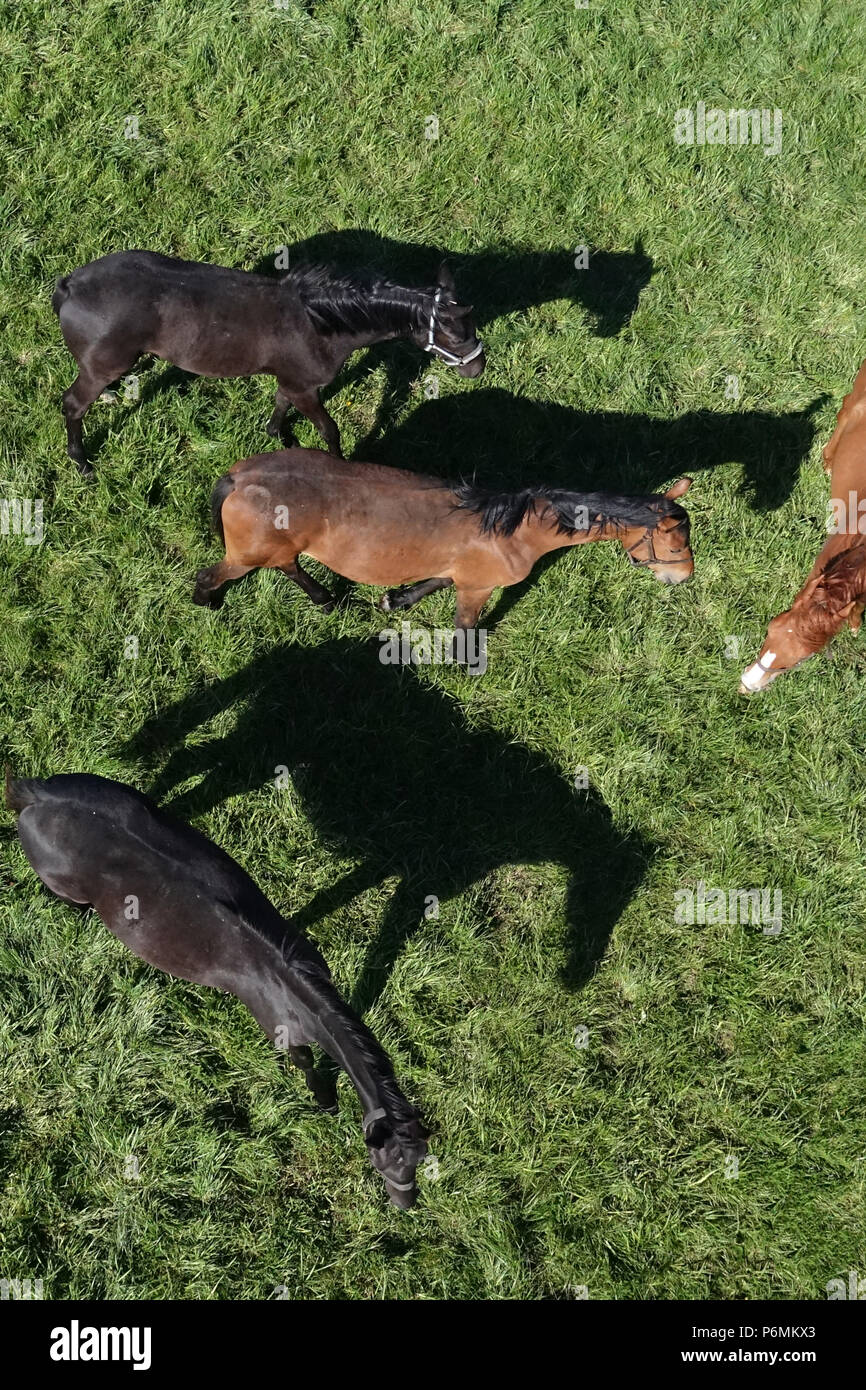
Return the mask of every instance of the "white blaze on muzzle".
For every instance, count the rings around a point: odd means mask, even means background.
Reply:
[[[741,676],[741,684],[751,691],[761,688],[763,677],[767,675],[776,657],[776,653],[768,652],[743,672]]]

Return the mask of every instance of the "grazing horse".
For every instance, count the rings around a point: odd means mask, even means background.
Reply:
[[[319,391],[331,383],[348,357],[359,348],[390,339],[408,338],[467,377],[478,377],[485,365],[483,347],[475,335],[471,306],[459,305],[451,271],[443,263],[435,287],[406,288],[380,276],[336,273],[320,266],[301,266],[275,278],[137,250],[112,254],[89,263],[58,280],[52,300],[66,344],[78,363],[79,375],[63,396],[68,453],[85,476],[91,473],[82,445],[82,418],[107,385],[129,371],[142,354],[152,354],[196,375],[231,378],[270,373],[277,378],[275,407],[267,428],[272,437],[280,436],[289,404],[293,405],[316,426],[333,455],[341,456],[339,428],[321,403]]]
[[[663,495],[629,497],[537,487],[510,493],[491,493],[470,484],[453,484],[403,470],[336,459],[319,451],[295,448],[245,459],[217,481],[212,496],[212,517],[225,547],[225,560],[198,573],[193,601],[213,607],[220,587],[258,567],[281,568],[317,605],[333,606],[334,596],[299,565],[298,556],[306,553],[351,581],[380,586],[411,585],[387,593],[380,604],[385,610],[406,609],[429,593],[455,585],[457,630],[472,629],[495,587],[512,585],[528,576],[539,557],[556,549],[602,539],[619,538],[633,563],[650,569],[664,583],[679,583],[693,573],[688,513],[673,500],[686,492],[691,480],[682,478]]]
[[[337,993],[324,960],[315,947],[282,916],[235,861],[198,831],[164,813],[148,798],[127,785],[89,774],[56,775],[47,779],[12,779],[6,768],[6,805],[18,812],[18,833],[26,856],[42,882],[65,902],[93,906],[106,925],[137,957],[174,976],[236,994],[279,1048],[286,1047],[322,1109],[336,1109],[335,1082],[316,1072],[310,1044],[315,1042],[347,1072],[362,1102],[364,1135],[371,1164],[381,1173],[393,1204],[411,1208],[417,1197],[415,1172],[427,1149],[419,1115],[398,1089],[389,1058],[371,1033]]]
[[[757,660],[742,673],[739,689],[743,695],[765,689],[779,674],[794,668],[824,648],[846,622],[855,633],[860,627],[866,600],[866,410],[866,362],[861,367],[849,395],[844,398],[835,429],[823,452],[825,470],[831,477],[832,529],[792,607],[771,620]]]

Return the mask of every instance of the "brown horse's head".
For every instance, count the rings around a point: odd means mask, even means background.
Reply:
[[[622,539],[631,563],[650,569],[657,579],[666,584],[677,584],[690,578],[694,571],[694,563],[690,543],[690,524],[688,515],[684,508],[675,504],[660,510],[658,523],[639,531],[631,531]],[[689,489],[691,478],[681,478],[663,496],[672,503]]]
[[[455,366],[462,377],[475,378],[483,372],[486,361],[482,343],[476,336],[471,307],[460,305],[457,301],[455,282],[448,266],[444,261],[440,267],[429,320],[415,338],[418,345],[450,366]]]
[[[822,572],[805,586],[789,609],[772,619],[757,660],[742,673],[739,689],[740,694],[750,694],[764,689],[779,675],[794,668],[820,651],[847,621],[855,632],[859,629],[866,588],[866,545],[857,545],[835,556]]]

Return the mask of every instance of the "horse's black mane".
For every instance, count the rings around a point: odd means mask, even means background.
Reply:
[[[575,492],[542,485],[526,487],[514,492],[495,492],[468,482],[450,485],[457,499],[456,507],[477,513],[482,533],[510,536],[530,514],[538,514],[548,505],[556,519],[556,529],[559,534],[573,534],[587,530],[593,534],[605,527],[620,529],[636,526],[655,528],[663,517],[688,518],[685,510],[672,500],[660,495],[630,496],[590,492]],[[589,527],[577,523],[584,507],[588,515]]]
[[[388,1104],[389,1116],[396,1129],[408,1137],[415,1138],[420,1113],[406,1100],[396,1080],[391,1060],[371,1031],[344,1001],[326,972],[314,962],[295,959],[289,963],[287,979],[290,986],[293,973],[301,974],[318,997],[317,1016],[325,1026],[330,1028],[361,1057],[371,1072],[376,1075],[381,1094]]]
[[[281,278],[295,289],[308,313],[322,333],[330,335],[341,332],[389,331],[416,332],[426,327],[431,309],[432,289],[410,288],[370,272],[341,273],[325,265],[300,265]]]

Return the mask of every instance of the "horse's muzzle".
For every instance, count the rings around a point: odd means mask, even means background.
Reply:
[[[686,581],[692,577],[694,570],[693,562],[684,562],[675,564],[661,564],[649,566],[656,578],[661,582],[667,585],[675,585]]]
[[[418,1189],[415,1183],[408,1190],[402,1186],[398,1188],[388,1181],[387,1176],[384,1180],[390,1201],[399,1208],[405,1210],[411,1209],[416,1204],[418,1197]]]
[[[480,355],[469,362],[458,367],[458,372],[461,377],[470,379],[479,377],[484,369],[487,361],[483,350]]]

